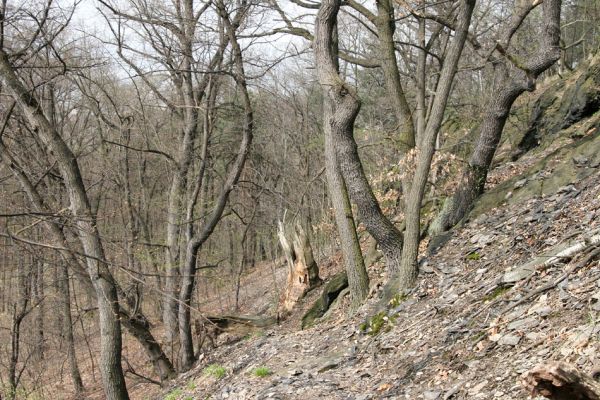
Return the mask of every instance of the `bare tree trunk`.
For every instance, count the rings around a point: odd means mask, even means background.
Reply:
[[[424,18],[418,18],[418,43],[420,47],[418,51],[417,66],[417,104],[416,108],[417,120],[417,132],[416,136],[418,141],[423,136],[426,125],[426,114],[427,110],[426,103],[426,62],[427,58],[426,41],[426,22]]]
[[[190,311],[192,294],[195,282],[196,264],[198,253],[201,247],[211,235],[221,218],[228,202],[229,196],[240,176],[249,151],[253,133],[253,115],[252,106],[246,83],[246,75],[244,69],[242,51],[238,43],[236,30],[242,17],[247,11],[246,7],[237,10],[233,24],[227,10],[222,1],[217,1],[217,10],[225,28],[226,34],[231,45],[234,62],[234,79],[239,90],[244,110],[244,121],[242,131],[242,136],[236,157],[229,171],[212,211],[203,225],[187,244],[182,273],[181,286],[179,294],[180,305],[179,310],[179,335],[181,347],[181,370],[185,371],[191,368],[195,360]]]
[[[96,291],[100,321],[101,337],[101,367],[105,394],[108,400],[128,399],[128,395],[121,363],[121,329],[117,291],[113,277],[104,261],[104,252],[95,220],[75,156],[42,112],[38,102],[23,85],[15,73],[6,53],[2,50],[0,54],[0,75],[15,101],[19,104],[39,137],[55,157],[69,196],[70,206],[78,236],[87,255],[86,261],[88,273]]]
[[[181,205],[181,199],[183,195],[183,185],[180,172],[177,168],[171,184],[168,201],[167,220],[167,245],[166,254],[167,266],[165,278],[163,312],[163,322],[165,326],[165,339],[170,348],[174,349],[174,343],[178,337],[177,325],[178,305],[177,299],[179,290],[180,275],[179,260],[179,236],[180,230],[179,226],[180,222],[179,214]]]
[[[420,217],[421,205],[435,147],[435,142],[441,125],[460,57],[467,37],[475,0],[462,0],[462,6],[459,15],[454,39],[450,47],[442,68],[434,102],[428,122],[422,137],[419,142],[416,170],[412,182],[411,189],[408,195],[405,214],[406,226],[402,256],[401,268],[390,284],[394,290],[401,290],[406,289],[413,285],[418,273],[417,258],[420,239]]]
[[[31,271],[26,271],[23,258],[20,258],[18,262],[17,275],[17,297],[13,305],[12,317],[10,333],[11,338],[10,357],[8,367],[8,378],[7,399],[10,400],[16,399],[16,392],[20,382],[21,372],[17,369],[20,354],[21,326],[23,320],[31,310],[31,308],[28,309],[30,293],[29,287],[31,283],[30,281]]]
[[[62,326],[61,327],[62,335],[65,341],[66,347],[66,352],[69,365],[70,373],[77,397],[81,397],[83,393],[84,389],[83,383],[77,361],[74,341],[72,315],[71,316],[70,296],[69,275],[66,261],[60,260],[58,267],[58,275],[57,284],[61,297],[60,301],[61,307]]]
[[[256,214],[257,203],[254,204],[253,212],[249,220],[245,226],[242,236],[240,246],[241,244],[241,256],[235,278],[235,299],[234,307],[236,312],[239,311],[240,305],[240,301],[241,279],[246,265],[249,265],[250,258],[248,255],[249,251],[248,248],[252,248],[251,252],[253,250],[254,242],[252,241],[252,237],[250,233],[253,231],[252,225]],[[250,242],[248,239],[250,236]]]
[[[535,87],[535,81],[538,76],[552,66],[560,57],[560,20],[561,0],[543,1],[543,32],[539,51],[524,61],[519,61],[520,65],[513,65],[511,74],[511,60],[503,60],[494,65],[494,85],[479,130],[479,135],[468,164],[463,171],[459,186],[453,196],[447,200],[441,213],[438,217],[430,233],[435,234],[446,230],[457,224],[471,209],[474,202],[483,192],[488,172],[512,106],[516,99],[526,91],[533,91]],[[501,53],[507,53],[512,35],[517,31],[523,20],[537,4],[532,4],[525,8],[516,8],[511,19],[511,23],[497,46]]]
[[[324,102],[324,128],[326,167],[328,190],[333,206],[349,283],[352,308],[357,308],[368,295],[369,281],[358,239],[350,202],[348,196],[349,191],[357,203],[359,214],[367,226],[379,233],[379,223],[383,223],[386,228],[394,230],[393,225],[383,215],[367,181],[357,156],[353,136],[353,125],[360,108],[360,103],[354,90],[345,84],[338,75],[337,58],[337,44],[334,38],[340,1],[336,0],[327,0],[322,2],[316,18],[314,48],[318,79],[323,90]],[[346,155],[336,147],[340,140],[351,141],[350,147],[354,144],[353,160],[345,159]],[[381,235],[376,236],[382,240]]]
[[[405,95],[400,78],[400,74],[396,58],[396,52],[394,40],[395,22],[393,0],[377,0],[377,7],[378,13],[375,23],[377,27],[381,59],[381,65],[385,80],[387,92],[393,102],[397,123],[399,126],[399,139],[400,143],[399,154],[401,157],[408,153],[415,145],[415,131],[412,114]]]
[[[45,339],[44,334],[44,303],[44,264],[39,260],[34,260],[34,269],[32,272],[32,300],[35,305],[36,303],[35,326],[35,357],[39,360],[43,360],[44,358]]]

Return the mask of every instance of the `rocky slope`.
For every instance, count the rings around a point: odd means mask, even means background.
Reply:
[[[293,317],[272,329],[255,331],[205,354],[195,369],[182,376],[169,389],[159,392],[146,386],[133,387],[133,398],[186,399],[521,399],[528,398],[519,381],[521,374],[541,362],[549,360],[568,361],[588,373],[600,365],[600,271],[597,252],[589,240],[600,231],[600,113],[586,108],[579,118],[553,132],[548,143],[532,150],[510,164],[501,164],[491,175],[492,188],[479,204],[470,221],[458,228],[431,255],[424,251],[418,285],[409,296],[396,298],[387,314],[366,315],[376,299],[377,292],[363,310],[352,316],[347,316],[344,297],[312,328],[300,331],[300,316],[319,293],[311,293]],[[586,248],[568,257],[551,260],[553,255],[579,241]],[[376,263],[369,270],[375,286],[387,278],[384,266]],[[324,277],[332,276],[340,267],[334,260],[321,268]],[[591,90],[600,90],[592,83]],[[539,115],[533,121],[539,125]]]

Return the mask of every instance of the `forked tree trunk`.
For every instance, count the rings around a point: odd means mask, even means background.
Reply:
[[[351,307],[356,309],[368,295],[369,281],[358,239],[348,193],[354,194],[353,199],[357,204],[359,214],[367,227],[376,228],[382,217],[388,228],[393,226],[383,215],[367,181],[356,153],[353,159],[349,160],[336,148],[339,141],[344,140],[354,143],[353,134],[353,125],[360,108],[360,103],[355,92],[338,76],[337,44],[334,38],[340,1],[336,0],[327,0],[322,2],[316,18],[314,46],[318,80],[323,90],[324,102],[324,126],[326,169],[328,189],[333,206],[350,288]],[[352,164],[345,164],[348,175],[344,175],[344,163],[348,161]],[[382,238],[369,230],[375,238]]]
[[[403,237],[401,233],[383,213],[369,183],[363,168],[354,136],[354,121],[360,109],[360,100],[354,90],[347,85],[339,76],[337,70],[337,53],[323,48],[322,54],[315,53],[319,82],[324,88],[325,98],[331,102],[332,112],[330,122],[325,128],[330,129],[340,171],[351,200],[356,206],[357,215],[361,222],[380,247],[391,270],[396,272],[399,268]],[[414,144],[414,130],[412,119],[406,120],[409,115],[405,109],[406,105],[402,87],[399,78],[393,47],[391,20],[387,13],[391,12],[391,6],[380,11],[383,16],[377,21],[382,33],[387,35],[382,39],[381,52],[385,54],[382,66],[385,70],[386,84],[396,106],[401,108],[397,115],[403,125],[401,130],[402,152],[408,151]],[[323,38],[318,36],[325,36],[324,27],[318,26],[321,22],[318,15],[315,30],[315,50],[322,47]],[[332,6],[340,7],[336,4],[324,3],[322,9],[327,10]],[[336,57],[332,62],[324,63],[325,57]],[[349,271],[350,288],[352,286],[352,277]],[[338,18],[336,10],[333,22]]]
[[[417,148],[417,164],[410,190],[407,197],[406,212],[406,228],[402,253],[401,269],[389,284],[395,290],[404,290],[413,285],[418,274],[417,258],[420,239],[420,217],[421,205],[435,148],[435,143],[443,118],[460,57],[467,37],[471,18],[475,4],[475,0],[463,0],[461,9],[459,13],[454,40],[451,44],[442,68],[435,98],[427,125]]]
[[[283,223],[279,220],[278,231],[278,237],[286,259],[288,267],[288,273],[285,287],[280,298],[279,309],[280,316],[290,313],[298,301],[303,298],[306,293],[320,283],[319,271],[318,266],[314,258],[311,243],[305,231],[299,223],[295,225],[293,233],[291,235],[292,239],[291,244],[286,235]]]
[[[239,91],[244,110],[243,119],[242,135],[235,159],[231,166],[221,190],[215,202],[213,209],[207,217],[203,225],[187,244],[185,252],[185,259],[182,270],[181,285],[179,296],[179,311],[178,316],[180,347],[180,369],[184,371],[189,370],[195,361],[191,320],[191,301],[195,283],[196,265],[198,254],[201,247],[211,235],[221,218],[231,193],[238,181],[244,166],[251,145],[253,134],[253,110],[247,86],[244,68],[242,51],[236,37],[236,30],[241,19],[248,9],[244,7],[238,9],[233,23],[222,1],[217,1],[217,9],[225,29],[225,33],[232,48],[234,67],[234,80]]]

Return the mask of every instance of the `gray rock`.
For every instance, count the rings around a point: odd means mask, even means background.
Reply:
[[[433,255],[451,239],[453,235],[452,230],[447,232],[443,232],[433,236],[430,241],[428,247],[428,254]]]
[[[542,317],[545,317],[551,314],[553,310],[552,307],[545,305],[547,306],[541,306],[533,308],[532,312]]]
[[[573,192],[576,192],[577,190],[577,189],[573,184],[569,184],[569,185],[561,187],[557,190],[557,194]]]
[[[525,178],[526,179],[522,179],[515,182],[514,187],[515,189],[522,188],[527,183],[527,179]]]
[[[535,270],[532,265],[526,264],[527,265],[519,266],[512,270],[505,273],[502,279],[504,283],[513,283],[528,278],[534,274]]]
[[[503,336],[498,342],[498,344],[502,345],[511,346],[515,346],[520,342],[521,338],[520,336],[508,334],[508,335]]]
[[[339,366],[342,361],[343,360],[339,357],[335,357],[328,359],[318,367],[317,371],[318,373],[322,373],[335,368]]]
[[[523,319],[514,321],[510,323],[509,323],[507,328],[510,330],[524,330],[533,328],[539,325],[539,321],[534,317],[530,317]]]
[[[427,390],[429,391],[425,391],[423,394],[424,399],[429,400],[435,400],[439,398],[441,396],[442,392],[437,390],[431,391]]]
[[[581,167],[586,166],[587,163],[588,165],[589,160],[588,158],[582,155],[576,155],[572,157],[572,160],[574,164]]]

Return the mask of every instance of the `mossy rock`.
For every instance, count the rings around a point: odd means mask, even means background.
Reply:
[[[586,126],[586,131],[594,132],[581,139],[562,147],[543,158],[522,174],[514,177],[486,192],[479,198],[469,216],[472,219],[490,210],[503,204],[516,204],[538,196],[545,196],[554,194],[562,187],[582,180],[593,174],[598,172],[598,166],[600,162],[600,112]],[[580,166],[573,162],[575,158],[588,160],[587,166]],[[522,187],[515,189],[515,183],[524,179],[528,179]],[[577,128],[571,127],[568,131],[573,132]]]
[[[326,283],[320,296],[302,318],[302,329],[304,329],[314,325],[316,320],[324,315],[335,300],[346,287],[348,287],[348,278],[346,272],[344,271],[335,275]]]

